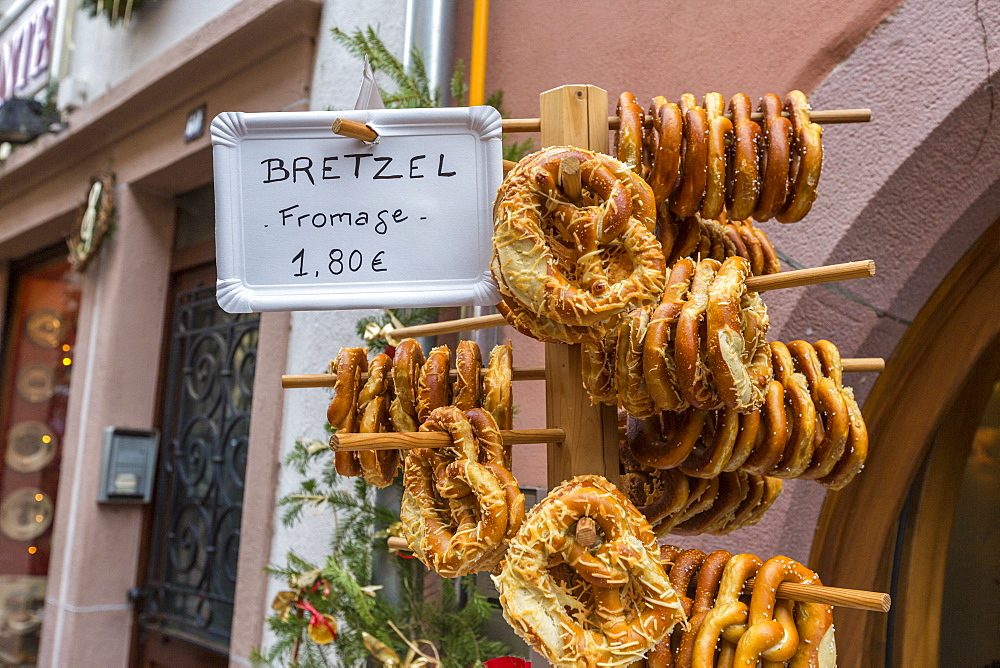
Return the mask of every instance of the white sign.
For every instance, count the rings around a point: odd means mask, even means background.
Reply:
[[[497,304],[500,298],[489,272],[492,230],[492,203],[502,178],[501,117],[493,107],[282,113],[221,113],[212,123],[216,196],[217,300],[229,312]],[[334,134],[330,127],[337,117],[368,124],[379,133],[379,141],[373,145]]]
[[[41,0],[29,5],[0,37],[0,103],[14,97],[28,97],[40,91],[48,81],[52,48],[53,27],[56,16],[56,0]]]

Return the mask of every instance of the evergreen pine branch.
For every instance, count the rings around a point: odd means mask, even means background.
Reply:
[[[397,88],[397,93],[388,94],[380,88],[383,102],[387,107],[432,107],[437,106],[434,94],[430,90],[422,58],[418,58],[409,72],[405,70],[400,60],[391,54],[372,27],[368,26],[364,31],[359,29],[349,34],[335,27],[331,30],[334,38],[352,54],[360,58],[367,56],[374,70],[384,72]]]
[[[450,81],[450,91],[454,102],[456,106],[464,106],[468,90],[468,86],[465,81],[465,64],[463,59],[458,59],[455,63],[452,77]]]

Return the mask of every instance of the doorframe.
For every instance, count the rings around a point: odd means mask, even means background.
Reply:
[[[842,587],[889,592],[892,576],[898,527],[903,507],[926,462],[931,462],[921,494],[957,474],[937,465],[942,456],[931,448],[940,429],[962,430],[949,408],[958,405],[968,381],[996,359],[1000,337],[1000,308],[991,308],[1000,298],[1000,219],[996,220],[961,259],[930,298],[898,344],[863,408],[871,443],[866,469],[849,487],[827,494],[814,537],[810,564],[827,581]],[[896,601],[893,641],[897,665],[901,656],[913,661],[918,650],[926,650],[929,641],[918,636],[933,630],[913,620],[927,615],[927,597],[943,586],[944,569],[919,579],[905,580],[919,564],[913,561],[898,572],[905,594]],[[838,652],[844,665],[882,665],[886,659],[887,615],[839,608],[837,612]],[[920,531],[904,532],[903,556],[940,539],[940,531],[928,533],[928,527],[950,527],[954,509],[946,503],[935,504],[918,497]]]

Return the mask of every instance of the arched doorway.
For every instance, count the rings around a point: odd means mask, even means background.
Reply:
[[[844,490],[827,495],[816,532],[810,563],[827,581],[846,587],[889,592],[895,582],[894,610],[891,617],[847,610],[837,610],[838,648],[843,665],[879,665],[885,661],[904,666],[938,666],[939,623],[950,531],[965,460],[989,393],[1000,372],[1000,223],[998,219],[962,258],[930,298],[901,340],[864,406],[872,444],[865,473]]]

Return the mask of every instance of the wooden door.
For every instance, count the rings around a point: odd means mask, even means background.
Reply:
[[[214,265],[177,272],[172,280],[169,325],[161,383],[161,444],[154,504],[150,517],[145,578],[136,595],[138,605],[136,666],[227,666],[233,611],[252,391],[258,336],[258,314],[226,314],[216,304]]]

